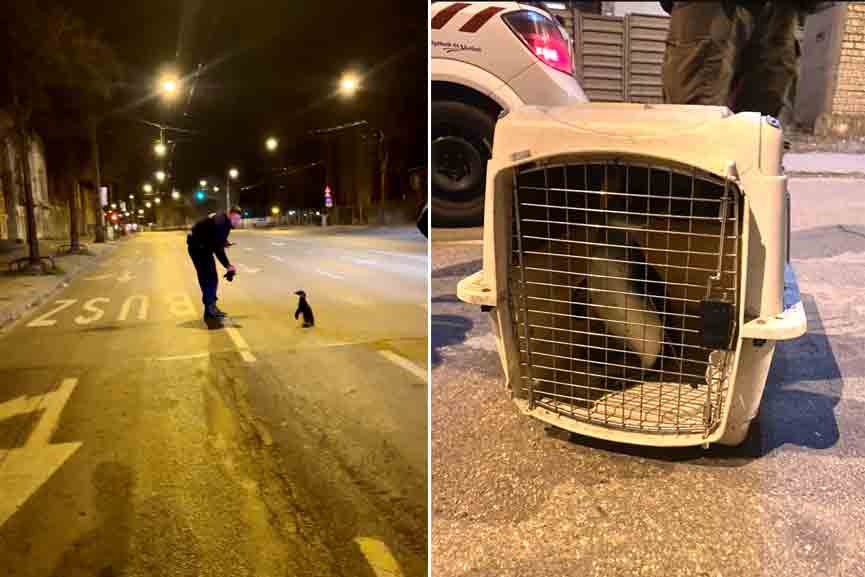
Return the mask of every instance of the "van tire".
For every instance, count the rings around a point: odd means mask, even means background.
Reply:
[[[431,108],[432,163],[431,170],[432,208],[432,224],[436,227],[462,227],[479,226],[483,224],[486,165],[491,155],[495,120],[486,112],[461,102],[451,101],[433,101]]]

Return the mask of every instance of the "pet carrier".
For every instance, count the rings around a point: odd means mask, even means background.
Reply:
[[[510,394],[523,412],[561,428],[583,435],[642,445],[675,446],[741,443],[758,411],[776,341],[795,338],[805,333],[806,321],[792,269],[788,265],[789,200],[781,165],[783,137],[777,120],[754,113],[734,114],[724,107],[626,104],[581,104],[556,108],[524,107],[499,119],[487,175],[483,270],[459,282],[459,297],[490,312]]]

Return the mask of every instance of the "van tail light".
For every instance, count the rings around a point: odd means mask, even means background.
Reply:
[[[513,31],[536,57],[546,64],[569,75],[573,73],[573,66],[569,44],[554,21],[538,13],[531,11],[521,11],[505,14],[503,18]]]

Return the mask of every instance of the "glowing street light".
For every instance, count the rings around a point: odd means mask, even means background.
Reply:
[[[235,168],[231,168],[228,172],[230,178],[234,180],[236,180],[237,179],[239,175],[239,171]]]
[[[139,215],[143,215],[144,214],[144,210],[143,209],[139,209],[138,212]]]
[[[207,187],[207,181],[203,179],[199,181],[199,184],[202,188]]]
[[[180,195],[179,191],[175,190],[173,190],[171,194],[172,199],[176,200],[180,199]]]
[[[279,142],[278,141],[275,137],[270,137],[266,139],[265,145],[268,151],[272,152],[276,150],[278,146]]]
[[[161,203],[161,199],[158,197],[154,199],[154,203],[157,205],[160,205]]]
[[[145,204],[146,208],[148,208],[148,209],[152,207],[152,203],[149,201],[148,200]]]
[[[156,171],[155,175],[156,179],[160,182],[164,182],[164,181],[166,177],[166,173],[164,171],[160,170]]]
[[[150,183],[146,183],[142,185],[142,188],[143,192],[148,194],[152,192],[153,189],[151,184]]]
[[[343,96],[350,97],[356,93],[359,87],[359,78],[354,74],[350,72],[343,74],[339,82],[339,91]]]
[[[177,94],[179,86],[179,82],[175,75],[164,75],[159,79],[158,87],[160,94],[166,99],[173,99]]]
[[[214,192],[218,192],[220,191],[220,187],[218,186],[214,186],[213,188]]]
[[[167,149],[166,145],[165,144],[161,142],[157,142],[154,146],[154,150],[155,154],[159,157],[163,157],[166,155]]]
[[[277,206],[273,206],[271,209],[271,213],[275,216],[279,214],[280,212],[280,208]]]
[[[116,210],[117,208],[117,204],[115,203],[113,203],[109,206],[111,206],[112,210]]]

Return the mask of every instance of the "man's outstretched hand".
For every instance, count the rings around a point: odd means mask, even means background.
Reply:
[[[236,270],[234,266],[230,265],[227,269],[227,271],[224,277],[228,282],[232,282],[236,274]]]

